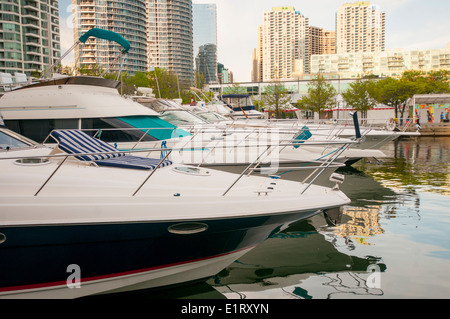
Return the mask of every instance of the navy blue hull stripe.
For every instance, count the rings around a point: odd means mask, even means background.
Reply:
[[[142,273],[163,269],[186,264],[193,263],[205,260],[217,258],[239,252],[239,251],[249,249],[253,247],[247,247],[239,250],[226,253],[220,255],[214,256],[193,260],[181,262],[155,267],[151,267],[146,269],[142,269],[113,274],[104,275],[88,278],[81,278],[79,283],[86,283],[104,279],[118,278],[124,276]],[[44,288],[56,287],[66,285],[68,281],[58,281],[60,282],[43,283],[27,285],[0,288],[0,292],[16,291],[19,292],[25,290]]]
[[[315,215],[318,211],[309,211],[267,216],[244,217],[215,220],[205,220],[169,222],[77,225],[0,227],[0,232],[6,236],[6,241],[0,244],[0,291],[9,291],[15,289],[26,289],[44,287],[51,285],[64,285],[70,274],[67,270],[68,265],[75,264],[80,267],[81,276],[85,282],[98,279],[114,277],[154,270],[222,256],[258,245],[272,235],[280,231],[281,226]],[[176,228],[177,224],[207,225],[194,233],[182,234],[185,228]],[[181,230],[181,233],[170,232],[174,229]]]

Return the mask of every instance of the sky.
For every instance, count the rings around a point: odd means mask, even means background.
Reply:
[[[257,46],[257,28],[262,22],[263,12],[268,11],[277,6],[291,6],[308,18],[311,26],[321,27],[328,30],[335,30],[335,14],[339,6],[347,2],[357,2],[352,0],[196,0],[192,3],[211,3],[217,5],[218,61],[233,72],[235,82],[251,82],[251,66],[252,50]],[[404,50],[445,48],[450,41],[450,20],[448,15],[450,11],[450,0],[375,0],[369,2],[378,6],[386,15],[386,49],[392,49],[403,48]],[[60,14],[61,46],[62,55],[74,42],[71,23],[71,0],[59,0]],[[73,55],[69,55],[61,63],[70,64],[73,60]]]

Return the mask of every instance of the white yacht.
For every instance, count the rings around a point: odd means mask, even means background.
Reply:
[[[190,128],[186,125],[178,127],[164,120],[169,118],[167,114],[162,115],[128,98],[121,96],[117,89],[119,82],[96,77],[79,76],[61,78],[43,82],[6,93],[0,100],[0,108],[7,126],[14,131],[39,142],[45,141],[53,129],[76,129],[89,130],[99,138],[116,146],[121,150],[152,148],[174,147],[178,150],[171,153],[170,158],[174,162],[201,166],[233,168],[239,166],[238,171],[252,163],[260,169],[264,166],[264,173],[273,174],[282,169],[301,174],[301,178],[306,177],[319,166],[325,169],[325,176],[329,176],[336,169],[344,164],[336,162],[330,165],[329,161],[336,159],[342,148],[353,142],[348,140],[339,140],[331,142],[334,147],[324,154],[317,154],[303,149],[309,141],[301,139],[304,130],[285,130],[254,127],[223,127],[204,122],[199,117],[197,127]],[[152,156],[163,155],[165,150],[158,150],[159,154],[153,152]],[[329,141],[325,141],[325,145],[330,146]],[[313,141],[317,144],[324,143]]]
[[[350,201],[339,189],[264,177],[241,175],[173,163],[166,159],[152,159],[141,155],[147,154],[137,151],[124,153],[79,130],[54,130],[51,136],[58,141],[58,147],[53,149],[42,147],[5,128],[0,129],[0,274],[0,298],[70,298],[166,286],[207,278],[214,275],[266,239],[294,222],[319,213],[338,209]]]

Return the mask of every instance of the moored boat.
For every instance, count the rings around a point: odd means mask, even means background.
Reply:
[[[215,170],[172,163],[166,159],[148,159],[137,151],[125,154],[97,141],[81,131],[60,131],[60,135],[55,134],[61,153],[39,146],[2,127],[0,134],[2,145],[0,152],[0,272],[8,275],[0,277],[0,298],[68,298],[173,285],[210,277],[266,239],[294,222],[328,210],[334,210],[350,202],[339,189],[255,176],[243,176]]]

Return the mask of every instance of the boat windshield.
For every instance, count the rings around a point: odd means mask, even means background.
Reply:
[[[35,144],[35,143],[19,136],[15,133],[7,129],[1,128],[0,131],[0,150],[7,150],[17,148],[21,148],[28,147]]]
[[[208,121],[209,122],[214,122],[230,120],[217,113],[213,112],[203,112],[201,113],[197,113],[196,115]]]
[[[172,124],[177,126],[180,125],[188,125],[203,124],[207,123],[207,121],[188,111],[180,110],[176,110],[172,111],[163,111],[160,118]]]
[[[108,125],[104,125],[105,129],[102,130],[100,138],[105,141],[110,142],[118,142],[135,141],[139,140],[143,141],[162,140],[178,137],[190,135],[189,133],[183,130],[179,129],[174,125],[156,116],[125,116],[127,117],[107,118],[102,118],[101,122]],[[92,123],[89,128],[100,129],[100,124],[98,120]],[[84,120],[83,123],[83,128],[88,128],[88,121]]]
[[[121,142],[148,141],[162,140],[177,137],[189,135],[189,133],[177,128],[173,125],[161,119],[157,116],[138,115],[138,116],[111,117],[107,118],[59,119],[38,119],[16,120],[9,120],[5,121],[8,128],[39,143],[45,142],[53,129],[78,129],[80,128],[90,135],[101,139],[107,142]]]

